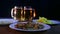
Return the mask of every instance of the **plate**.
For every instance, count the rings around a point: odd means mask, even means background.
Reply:
[[[26,30],[18,28],[17,28],[14,26],[18,23],[12,23],[14,24],[10,24],[9,27],[12,29],[20,31],[45,31],[50,29],[51,27],[49,25],[41,23],[40,24],[44,26],[44,28],[36,30],[32,30],[30,29]]]
[[[60,24],[60,21],[54,20],[48,20],[52,22],[52,24],[50,25],[56,24]],[[34,19],[33,22],[37,22],[38,19]],[[48,23],[47,22],[47,24],[48,24]]]
[[[10,19],[0,19],[0,25],[4,25],[13,23],[17,21],[18,20]]]

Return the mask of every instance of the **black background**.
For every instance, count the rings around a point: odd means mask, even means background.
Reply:
[[[21,0],[0,0],[0,18],[11,18],[10,12],[11,14],[11,8],[13,8],[15,6],[31,6],[36,9],[37,16],[35,17],[38,18],[39,16],[43,17],[47,17],[45,18],[51,19],[60,20],[60,1],[58,0],[23,0],[25,1]]]

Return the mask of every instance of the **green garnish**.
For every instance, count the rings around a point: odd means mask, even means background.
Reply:
[[[44,17],[39,17],[39,20],[38,18],[37,22],[41,22],[47,24],[52,24],[52,22],[46,18]]]

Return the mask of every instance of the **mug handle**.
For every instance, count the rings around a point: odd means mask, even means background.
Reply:
[[[13,11],[14,9],[12,7],[11,12],[11,16],[13,19],[14,15],[13,17]]]

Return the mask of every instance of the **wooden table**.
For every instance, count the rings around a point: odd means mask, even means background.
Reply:
[[[53,25],[51,29],[46,31],[38,32],[27,32],[17,31],[9,28],[9,25],[0,25],[0,34],[60,34],[60,25]]]

